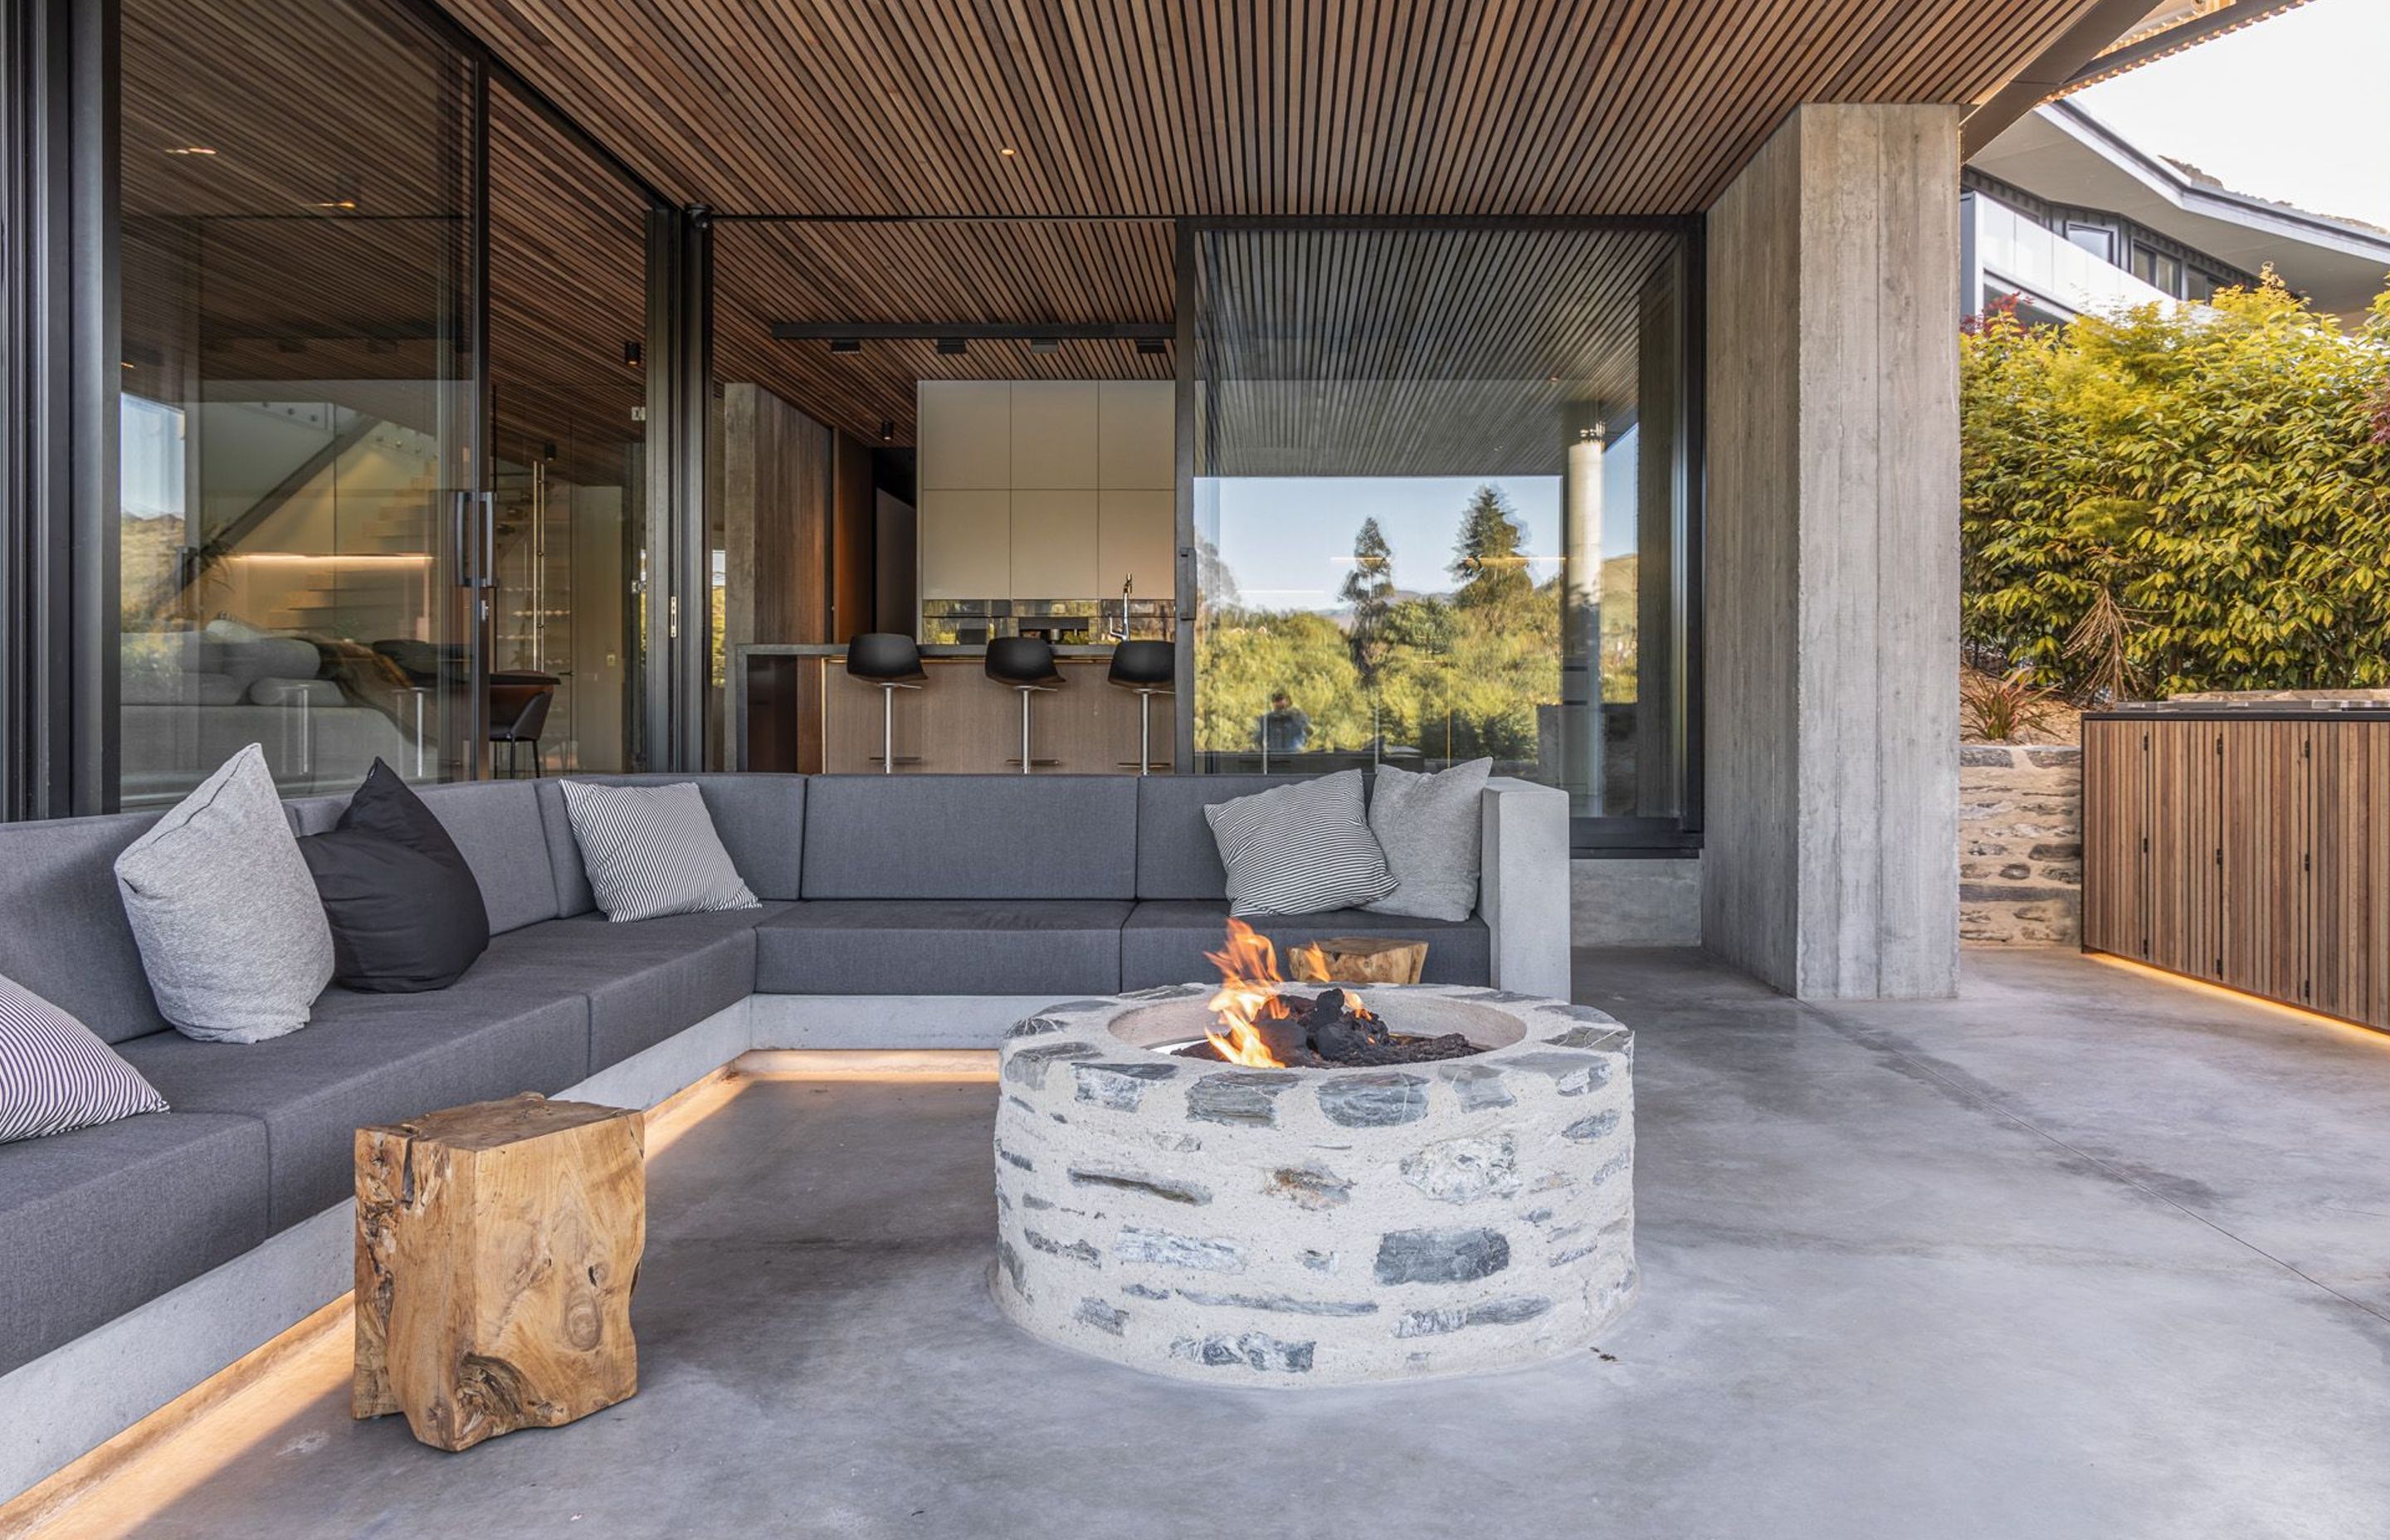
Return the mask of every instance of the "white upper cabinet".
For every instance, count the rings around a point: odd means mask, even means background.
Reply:
[[[1175,385],[1168,381],[922,381],[919,385],[919,591],[922,597],[1112,598],[1133,579],[1137,597],[1166,597],[1175,591]]]
[[[1092,489],[1016,489],[1011,495],[1010,597],[1017,598],[1084,598],[1099,594],[1099,493]]]
[[[1175,385],[1173,381],[1103,381],[1099,386],[1099,458],[1098,485],[1104,488],[1170,489],[1176,486]]]
[[[1092,381],[1018,381],[1011,383],[1010,432],[1011,486],[1028,489],[1093,489],[1099,485],[1099,384]]]
[[[1009,595],[1012,566],[1011,493],[1001,490],[958,489],[922,489],[918,505],[919,579],[920,597],[928,599],[1002,597]]]
[[[1011,382],[921,380],[918,385],[918,473],[919,489],[1004,490],[1013,485]]]
[[[1135,597],[1171,598],[1176,593],[1176,499],[1174,491],[1160,489],[1106,489],[1099,494],[1099,597],[1118,597],[1125,582],[1133,581]]]

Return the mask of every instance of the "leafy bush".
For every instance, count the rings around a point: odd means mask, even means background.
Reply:
[[[2376,301],[2368,323],[2354,336],[2308,310],[2270,276],[2257,289],[2219,291],[2209,308],[2151,306],[2031,331],[2002,312],[1989,314],[1961,338],[1963,635],[1977,666],[2086,698],[2192,690],[2372,686],[2390,683],[2390,293]]]

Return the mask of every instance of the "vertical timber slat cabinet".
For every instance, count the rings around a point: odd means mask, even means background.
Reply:
[[[2219,740],[2212,724],[2199,721],[2154,721],[2148,724],[2150,763],[2143,824],[2149,850],[2144,904],[2145,960],[2166,969],[2217,981],[2221,974],[2220,929]]]
[[[2085,946],[2370,1026],[2390,1031],[2390,719],[2367,720],[2342,712],[2101,712],[2085,718]]]
[[[2087,949],[2145,959],[2149,947],[2145,928],[2148,841],[2145,821],[2149,764],[2147,725],[2141,722],[2088,719],[2083,723],[2083,844],[2085,871],[2082,933]]]

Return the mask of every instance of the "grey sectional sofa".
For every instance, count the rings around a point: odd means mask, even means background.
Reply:
[[[252,1046],[200,1044],[173,1032],[157,1012],[114,887],[111,861],[153,818],[135,815],[0,826],[0,971],[76,1013],[155,1084],[174,1110],[56,1137],[0,1145],[0,1495],[19,1491],[325,1304],[348,1288],[352,1132],[359,1125],[526,1090],[649,1106],[753,1047],[992,1047],[1010,1021],[1060,999],[1209,977],[1227,916],[1223,875],[1201,808],[1274,784],[1260,777],[739,776],[603,777],[698,781],[726,847],[762,907],[613,925],[596,913],[556,782],[519,781],[430,788],[423,794],[473,866],[495,932],[488,953],[450,990],[398,996],[328,990],[303,1032]],[[1346,932],[1426,937],[1429,981],[1567,994],[1567,800],[1551,789],[1497,779],[1484,798],[1484,875],[1479,913],[1454,924],[1350,911],[1255,922],[1282,944]],[[344,798],[287,803],[300,833],[330,828]]]

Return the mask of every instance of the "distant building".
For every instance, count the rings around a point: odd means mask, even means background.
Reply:
[[[1961,303],[1971,314],[2016,295],[2020,315],[2030,322],[2060,322],[2083,313],[2160,300],[2203,302],[2217,288],[2254,284],[2268,264],[2318,309],[2351,321],[2361,314],[2390,275],[2390,232],[2232,191],[2193,168],[2143,150],[2072,102],[2061,99],[2030,110],[1970,159],[1961,174]]]

